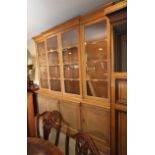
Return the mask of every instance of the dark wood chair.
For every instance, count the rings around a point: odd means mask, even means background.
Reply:
[[[70,137],[75,138],[76,143],[75,146],[75,155],[100,155],[99,151],[96,146],[93,140],[87,133],[80,132],[74,135],[70,135],[68,132],[66,135],[66,142],[65,155],[69,155],[69,141]]]
[[[49,136],[50,133],[52,128],[56,129],[56,132],[55,145],[58,146],[60,133],[62,120],[62,116],[61,116],[60,112],[56,111],[48,112],[50,111],[46,111],[41,114],[38,114],[37,117],[37,133],[38,137],[42,137],[40,136],[39,123],[41,119],[42,121],[43,137],[46,140],[48,140]]]

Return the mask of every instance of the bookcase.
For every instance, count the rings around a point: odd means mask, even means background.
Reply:
[[[33,38],[35,40],[37,49],[39,73],[40,85],[40,90],[36,92],[38,99],[39,114],[40,113],[47,110],[54,110],[56,109],[61,112],[66,121],[68,121],[70,125],[70,130],[74,133],[81,131],[88,132],[93,138],[100,151],[107,155],[126,155],[127,115],[127,18],[126,13],[127,1],[122,1],[118,3],[110,3],[94,11],[81,16],[76,17],[50,29]]]

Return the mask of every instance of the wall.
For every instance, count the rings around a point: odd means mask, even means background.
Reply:
[[[34,70],[33,74],[32,79],[34,82],[34,83],[39,84],[38,69],[37,64],[36,53],[36,49],[35,42],[31,39],[29,40],[27,40],[27,64],[33,64],[34,68]]]

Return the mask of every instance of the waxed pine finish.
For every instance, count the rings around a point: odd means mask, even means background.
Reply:
[[[127,7],[127,1],[122,1],[118,3],[110,3],[94,11],[79,17],[74,18],[50,29],[33,38],[36,41],[37,49],[40,83],[41,89],[36,92],[38,97],[38,112],[40,113],[48,110],[52,110],[56,109],[61,112],[63,116],[69,123],[70,130],[74,133],[76,133],[80,130],[87,132],[91,135],[98,149],[108,155],[126,155],[126,130],[127,122],[126,124],[127,116],[126,114],[127,110],[127,87],[126,46],[127,38],[125,34],[119,35],[113,32],[125,33],[126,29],[126,17],[123,13],[116,17],[119,12]]]

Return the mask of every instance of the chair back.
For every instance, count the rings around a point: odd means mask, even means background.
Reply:
[[[69,137],[75,138],[76,143],[75,146],[75,155],[100,155],[99,151],[95,144],[93,140],[87,133],[80,132],[74,135],[66,134],[67,135],[66,140],[66,150],[65,155],[69,155]]]
[[[60,132],[61,127],[62,117],[60,113],[61,112],[56,111],[48,112],[50,111],[47,111],[43,112],[44,113],[38,115],[37,118],[37,132],[39,137],[41,137],[40,134],[39,126],[41,120],[42,121],[43,137],[46,140],[48,140],[49,136],[50,133],[52,128],[55,128],[56,130],[56,136],[55,143],[56,147],[58,145]]]

